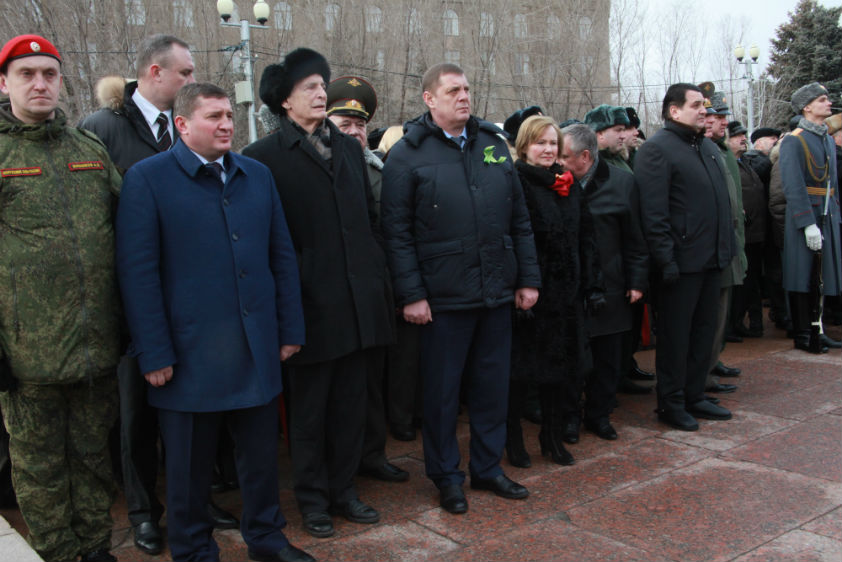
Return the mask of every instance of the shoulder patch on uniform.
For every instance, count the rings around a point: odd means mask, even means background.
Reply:
[[[0,169],[0,177],[6,178],[10,177],[33,176],[42,175],[42,167],[27,167],[25,168],[8,168]]]
[[[793,135],[799,135],[805,130],[800,127],[795,129],[790,133]]]
[[[74,172],[76,171],[97,170],[104,170],[104,165],[102,161],[83,161],[81,162],[70,162],[67,164],[69,169]]]

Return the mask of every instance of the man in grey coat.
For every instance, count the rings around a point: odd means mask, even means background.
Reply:
[[[820,321],[814,315],[820,293],[812,271],[815,259],[821,259],[820,272],[824,295],[838,295],[842,286],[842,261],[839,235],[840,213],[834,141],[828,134],[824,119],[831,115],[831,102],[825,87],[815,82],[798,89],[792,96],[791,104],[794,111],[802,116],[795,131],[781,141],[779,164],[786,203],[783,262],[783,284],[789,295],[796,349],[815,352],[826,352],[829,347],[840,347],[839,343],[821,333],[819,341],[811,341],[811,323]]]

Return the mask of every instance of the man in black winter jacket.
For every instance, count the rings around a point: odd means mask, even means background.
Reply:
[[[468,81],[457,65],[439,64],[426,71],[422,84],[424,101],[430,111],[406,124],[404,137],[391,151],[385,169],[381,204],[382,224],[397,302],[406,321],[424,326],[421,338],[421,375],[424,382],[423,438],[426,472],[440,490],[440,504],[450,513],[464,513],[469,508],[461,487],[466,476],[459,469],[460,457],[455,433],[460,385],[464,372],[471,428],[470,458],[471,488],[490,490],[502,497],[514,499],[527,497],[527,489],[505,477],[499,464],[504,446],[511,345],[511,303],[525,311],[537,302],[540,278],[532,232],[521,186],[498,128],[471,115]]]
[[[704,390],[716,326],[721,270],[730,264],[736,250],[726,178],[727,171],[717,157],[718,148],[704,136],[705,109],[703,94],[699,88],[690,84],[674,84],[669,87],[663,101],[662,114],[666,125],[639,149],[635,163],[635,177],[640,188],[642,227],[649,246],[653,271],[660,284],[654,291],[658,313],[657,326],[658,342],[656,360],[658,407],[658,416],[661,421],[678,429],[692,431],[699,429],[695,418],[714,419],[730,419],[730,412],[705,399]]]

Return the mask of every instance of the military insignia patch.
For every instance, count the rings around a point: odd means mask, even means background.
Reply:
[[[30,47],[32,51],[38,53],[41,49],[41,47],[39,43],[35,41],[30,42]]]
[[[346,83],[349,85],[355,87],[363,85],[355,78],[353,78]]]
[[[105,165],[100,161],[88,161],[84,162],[72,162],[68,163],[68,168],[72,171],[103,170]]]
[[[32,176],[42,175],[42,167],[28,167],[26,168],[12,168],[0,169],[0,177],[7,178],[15,177]]]

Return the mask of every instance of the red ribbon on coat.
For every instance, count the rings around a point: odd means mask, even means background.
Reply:
[[[570,188],[574,181],[574,179],[570,171],[566,171],[562,174],[555,174],[555,183],[549,187],[563,197],[567,197],[569,194]]]

